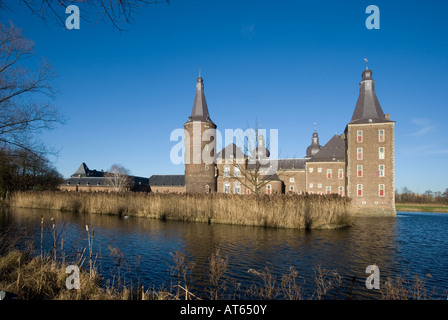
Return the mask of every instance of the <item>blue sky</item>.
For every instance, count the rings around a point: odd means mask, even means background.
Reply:
[[[171,0],[170,5],[160,4],[142,8],[126,32],[118,32],[107,22],[96,24],[81,21],[80,30],[68,30],[51,21],[45,25],[24,6],[11,1],[13,11],[0,16],[3,22],[11,21],[35,42],[36,57],[46,56],[59,76],[54,83],[59,90],[55,103],[68,120],[66,124],[43,134],[42,139],[60,152],[53,161],[57,169],[67,178],[83,161],[92,169],[108,169],[114,163],[122,164],[135,175],[148,176],[155,174],[183,174],[184,166],[170,163],[170,150],[176,143],[170,141],[170,133],[177,128],[183,128],[192,108],[198,71],[201,66],[210,114],[219,129],[246,129],[256,121],[265,129],[278,129],[280,157],[304,157],[316,121],[321,144],[325,144],[335,133],[341,134],[350,120],[356,103],[365,58],[369,59],[380,104],[396,123],[396,186],[399,190],[404,186],[421,193],[427,190],[444,191],[448,186],[448,147],[446,126],[448,93],[447,87],[448,50],[446,14],[448,5],[447,1],[355,1],[229,0],[225,1],[185,0]],[[373,4],[380,8],[380,30],[369,30],[365,27],[366,7]]]

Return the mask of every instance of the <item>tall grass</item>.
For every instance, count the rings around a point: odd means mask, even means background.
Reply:
[[[189,221],[213,223],[221,223],[270,227],[279,227],[305,229],[320,228],[332,228],[350,225],[354,221],[350,209],[350,203],[348,199],[335,195],[274,195],[258,197],[251,195],[210,194],[206,195],[143,193],[64,192],[45,192],[19,192],[12,195],[9,200],[9,205],[17,207],[35,208],[97,214],[105,214]]]

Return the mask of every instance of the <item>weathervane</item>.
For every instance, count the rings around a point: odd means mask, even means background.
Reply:
[[[366,70],[368,70],[368,59],[366,58],[364,58],[364,60],[366,64]]]

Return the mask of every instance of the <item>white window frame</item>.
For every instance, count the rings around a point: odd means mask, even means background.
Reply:
[[[384,160],[385,158],[385,147],[379,147],[378,152],[378,157],[380,160]]]
[[[288,180],[292,183],[296,182],[295,181],[294,177],[290,177],[290,180]]]
[[[313,183],[309,183],[309,188],[313,188]]]
[[[328,194],[326,195],[331,194],[331,186],[326,186],[326,194]]]
[[[294,185],[290,185],[289,190],[290,191],[294,192]]]
[[[223,177],[230,177],[230,166],[228,165],[224,165],[223,170]]]
[[[331,179],[332,177],[332,169],[327,169],[327,171],[326,175],[327,179]]]
[[[356,194],[358,197],[362,197],[363,195],[363,185],[361,184],[357,184],[356,193]],[[359,194],[359,191],[361,191],[361,194]]]
[[[343,179],[344,177],[344,169],[340,168],[339,170],[338,168],[338,177],[339,179]]]
[[[230,194],[230,182],[225,182],[223,186],[223,189],[224,193]]]
[[[313,173],[313,168],[309,168],[309,173]]]
[[[380,164],[378,167],[378,176],[381,177],[385,177],[385,166],[384,164]],[[382,170],[381,168],[382,166]]]
[[[363,160],[363,149],[364,148],[361,147],[357,148],[357,160]]]
[[[356,170],[356,176],[359,177],[363,177],[363,165],[357,165]],[[361,175],[359,175],[359,172],[361,172]]]
[[[380,197],[384,197],[385,195],[385,185],[383,184],[379,184],[378,187],[378,196]],[[381,195],[381,191],[383,191],[383,195]],[[382,186],[382,190],[381,188]]]
[[[356,141],[359,143],[363,142],[363,130],[357,130],[357,136]]]
[[[238,167],[234,167],[234,177],[239,177],[241,176],[241,172],[239,168]]]
[[[339,186],[338,191],[339,191],[339,195],[342,196],[344,195],[344,187],[343,186]]]
[[[234,185],[234,193],[237,194],[241,194],[241,184],[239,182],[235,182]]]
[[[317,186],[317,188],[322,188],[322,184],[320,182]]]
[[[385,142],[385,130],[383,129],[379,129],[378,132],[378,142]]]
[[[317,171],[319,173],[323,172],[322,171],[322,168],[318,168]]]

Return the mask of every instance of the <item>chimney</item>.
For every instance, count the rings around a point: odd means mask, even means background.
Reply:
[[[386,120],[390,120],[390,113],[386,113],[385,116]]]

